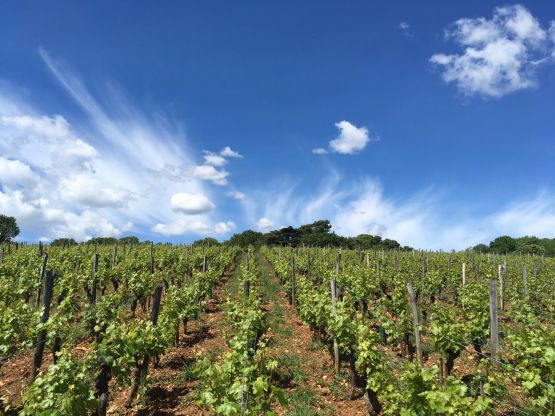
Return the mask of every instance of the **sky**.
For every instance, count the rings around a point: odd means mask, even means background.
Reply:
[[[94,237],[136,235],[154,241],[188,242],[208,236],[222,240],[246,229],[264,231],[328,218],[339,235],[377,234],[420,249],[463,249],[501,235],[555,237],[555,3],[548,0],[513,3],[477,0],[461,2],[431,1],[348,2],[240,1],[168,2],[124,1],[76,1],[4,2],[0,16],[0,214],[15,216],[21,230],[19,241],[48,241],[65,236],[81,241]]]

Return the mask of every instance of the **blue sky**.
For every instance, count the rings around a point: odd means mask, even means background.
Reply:
[[[70,236],[80,240],[99,235],[134,235],[159,241],[190,241],[206,235],[222,239],[247,228],[265,230],[327,218],[338,234],[376,233],[419,248],[461,249],[503,234],[555,237],[554,133],[555,129],[555,4],[551,2],[510,3],[489,1],[295,2],[106,2],[22,1],[6,4],[0,17],[0,213],[16,216],[22,230],[20,239],[30,241]]]

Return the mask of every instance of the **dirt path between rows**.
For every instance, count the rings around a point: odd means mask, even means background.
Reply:
[[[207,409],[199,407],[195,402],[196,386],[198,382],[194,376],[193,371],[197,361],[205,356],[220,357],[228,350],[224,335],[226,313],[224,307],[231,282],[235,274],[235,267],[226,273],[214,291],[212,298],[207,301],[206,311],[200,315],[199,319],[188,324],[187,335],[183,334],[182,325],[179,346],[170,348],[161,358],[157,368],[149,367],[148,385],[145,396],[136,398],[134,407],[126,410],[124,403],[130,390],[121,388],[113,392],[108,411],[109,415],[143,416],[150,415],[193,415],[206,416],[212,414]]]
[[[315,339],[309,327],[303,323],[294,307],[290,306],[279,281],[267,259],[259,252],[257,258],[261,270],[262,286],[267,301],[269,328],[267,333],[270,338],[269,352],[279,363],[280,380],[288,401],[286,406],[277,405],[275,410],[279,415],[290,416],[343,415],[347,416],[366,415],[366,407],[362,398],[350,400],[350,386],[345,368],[339,376],[334,374],[333,362],[325,345]]]

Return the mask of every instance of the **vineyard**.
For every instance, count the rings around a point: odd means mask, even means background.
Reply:
[[[264,248],[243,250],[237,247],[143,244],[57,247],[11,244],[0,249],[0,410],[4,414],[39,415],[138,414],[293,415],[555,415],[555,299],[551,292],[555,278],[555,260],[538,256],[480,254],[473,252],[453,253],[343,250],[328,248]]]

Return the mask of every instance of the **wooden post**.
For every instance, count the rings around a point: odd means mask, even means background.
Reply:
[[[490,336],[491,358],[494,360],[498,360],[498,353],[499,341],[498,337],[499,333],[498,328],[497,300],[497,280],[491,280],[489,289],[490,311]]]
[[[117,262],[118,253],[117,248],[117,243],[114,247],[112,262],[111,267],[114,268]]]
[[[41,366],[46,340],[47,331],[44,327],[38,334],[36,347],[33,360],[30,378],[32,383],[35,379],[37,374]],[[44,299],[43,300],[44,310],[40,320],[41,324],[45,325],[49,318],[51,302],[53,293],[54,279],[54,273],[50,270],[46,272],[45,279]]]
[[[417,351],[417,356],[419,363],[422,363],[422,350],[420,333],[419,328],[419,316],[416,301],[412,284],[407,282],[407,288],[409,300],[412,309],[414,328],[416,349]]]
[[[203,257],[202,269],[202,273],[205,273],[207,270],[207,257],[205,254]]]
[[[395,273],[397,273],[399,268],[399,252],[397,251],[395,251],[394,260],[394,269]]]
[[[466,264],[467,263],[463,262],[462,267],[462,285],[464,286],[466,283]]]
[[[98,267],[99,255],[100,254],[96,253],[93,258],[92,273],[92,278],[93,282],[91,298],[91,303],[96,303],[97,291],[97,277]]]
[[[340,359],[339,348],[338,344],[337,339],[334,338],[333,343],[334,359],[334,363],[335,371],[338,375],[340,372]],[[330,282],[331,286],[331,291],[332,309],[334,313],[336,309],[337,289],[336,280],[332,279]],[[339,259],[336,265],[337,271],[339,267]]]
[[[250,282],[249,280],[245,280],[243,283],[244,291],[245,296],[248,298],[250,297]]]
[[[154,326],[156,326],[158,318],[160,312],[161,302],[162,288],[163,290],[162,285],[158,285],[155,290],[153,301],[151,316],[151,321]]]
[[[37,294],[35,304],[35,305],[37,309],[40,305],[40,301],[42,292],[42,283],[44,280],[46,269],[47,261],[49,256],[45,253],[42,257],[42,261],[41,266],[39,273],[38,279],[39,281],[39,286],[37,290]]]
[[[523,292],[525,299],[528,295],[528,276],[527,269],[526,265],[523,265],[523,272],[522,276],[523,280]]]
[[[308,249],[308,266],[307,275],[310,280],[311,277],[311,270],[312,266],[311,255],[310,249]]]
[[[505,268],[503,265],[499,265],[498,272],[498,276],[500,287],[500,308],[503,312],[504,308],[505,286],[505,275],[504,270],[505,272]]]
[[[149,252],[150,260],[150,273],[154,273],[155,268],[154,265],[154,257],[153,248],[153,244],[151,241],[150,250],[150,254]]]

